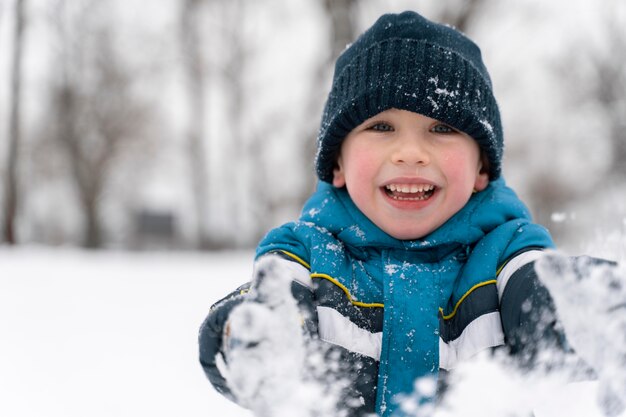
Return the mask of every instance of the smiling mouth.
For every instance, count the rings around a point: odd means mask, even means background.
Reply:
[[[436,187],[430,184],[390,184],[383,187],[385,194],[394,200],[407,201],[421,201],[426,200],[434,194]]]

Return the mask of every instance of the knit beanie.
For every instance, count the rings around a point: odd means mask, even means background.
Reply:
[[[489,176],[492,181],[500,176],[503,147],[503,136],[499,110],[493,94],[490,77],[483,63],[479,47],[467,37],[453,28],[432,22],[416,13],[408,11],[400,14],[387,14],[380,17],[371,28],[365,32],[341,54],[336,63],[332,87],[325,106],[318,138],[316,161],[317,174],[320,180],[332,183],[335,164],[342,143],[348,133],[369,118],[390,108],[412,111],[440,121],[471,136],[477,142],[489,161]]]

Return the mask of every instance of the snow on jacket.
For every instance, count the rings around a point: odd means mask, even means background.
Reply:
[[[311,295],[297,298],[312,300],[319,338],[342,351],[347,360],[357,364],[353,390],[362,400],[361,406],[353,410],[354,417],[374,412],[381,416],[398,415],[398,403],[392,398],[398,393],[412,393],[416,378],[428,376],[438,377],[440,370],[452,369],[458,361],[468,358],[485,349],[509,343],[513,350],[520,349],[520,329],[529,321],[520,305],[529,297],[535,297],[543,304],[548,298],[538,286],[531,264],[542,249],[554,246],[548,232],[542,227],[531,222],[528,210],[500,178],[482,192],[474,194],[466,206],[433,233],[421,239],[410,241],[397,240],[383,232],[358,210],[345,190],[323,183],[306,204],[299,220],[270,231],[258,246],[257,258],[269,254],[279,254],[292,264],[294,279]],[[228,395],[228,389],[215,365],[215,355],[221,347],[221,330],[228,311],[243,296],[233,296],[220,303],[221,308],[213,309],[203,326],[200,337],[201,361],[207,374],[218,390]]]

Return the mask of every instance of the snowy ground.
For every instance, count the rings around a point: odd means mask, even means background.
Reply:
[[[197,359],[197,331],[211,304],[237,285],[247,280],[250,274],[252,253],[196,254],[159,254],[147,255],[88,253],[72,250],[21,249],[17,250],[0,249],[0,417],[93,417],[158,416],[246,417],[248,413],[219,396],[205,378]]]
[[[123,417],[151,416],[251,417],[248,412],[230,403],[215,392],[205,378],[197,359],[197,331],[211,304],[248,278],[251,271],[252,252],[230,252],[210,254],[135,254],[38,249],[0,249],[0,416],[15,417]],[[439,417],[500,417],[504,415],[521,417],[529,414],[510,414],[511,404],[536,405],[536,417],[588,417],[601,416],[594,404],[594,387],[586,383],[552,392],[556,384],[550,381],[521,379],[487,362],[478,361],[467,368],[469,382],[454,395],[462,406],[462,412],[444,410]]]

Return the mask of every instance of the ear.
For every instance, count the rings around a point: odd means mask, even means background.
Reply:
[[[345,186],[346,185],[345,174],[343,167],[343,164],[341,156],[339,156],[335,167],[333,170],[333,180],[332,184],[337,188],[341,188]]]
[[[488,186],[489,182],[489,174],[488,163],[484,155],[479,162],[479,164],[474,186],[474,190],[478,192],[484,190]]]
[[[479,191],[477,192],[482,191],[488,186],[489,182],[489,174],[486,172],[482,171],[480,172],[479,172],[476,178],[474,186],[474,190]]]

